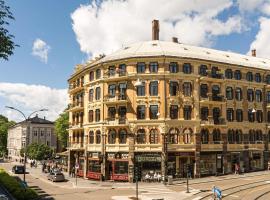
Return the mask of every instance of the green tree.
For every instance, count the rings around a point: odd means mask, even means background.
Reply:
[[[61,113],[59,117],[56,121],[55,124],[55,131],[59,142],[61,147],[61,150],[65,149],[67,146],[68,133],[67,129],[69,128],[69,115],[66,109],[62,114]]]
[[[31,145],[27,146],[27,157],[31,159],[38,160],[43,160],[48,158],[52,156],[53,150],[53,149],[48,146],[44,144],[42,144],[32,143]]]
[[[17,124],[13,121],[9,121],[8,118],[2,115],[0,115],[0,156],[2,156],[7,153],[7,140],[8,132],[8,128],[14,125],[15,124]]]
[[[15,35],[10,34],[6,27],[7,26],[9,25],[9,20],[14,20],[14,18],[9,6],[5,5],[5,1],[4,0],[0,0],[0,45],[0,59],[2,58],[6,60],[8,60],[8,57],[13,54],[14,48],[19,45],[17,45],[13,42],[14,36]]]

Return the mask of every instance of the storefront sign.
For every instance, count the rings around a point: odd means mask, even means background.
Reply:
[[[99,153],[97,151],[96,153],[92,153],[92,157],[94,158],[98,158],[99,157]]]
[[[115,158],[115,154],[113,153],[108,153],[108,159],[114,159]]]
[[[194,155],[195,157],[194,152],[173,152],[175,153],[170,153],[167,155],[172,156],[188,157],[194,157]]]
[[[135,158],[136,161],[139,162],[161,162],[161,158],[160,154],[139,154],[141,155],[136,155]]]
[[[123,153],[122,155],[122,159],[128,159],[128,154],[127,153]]]

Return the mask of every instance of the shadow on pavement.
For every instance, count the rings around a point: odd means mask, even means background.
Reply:
[[[36,191],[40,198],[40,200],[56,200],[52,197],[39,187],[37,186],[30,186],[28,187]]]

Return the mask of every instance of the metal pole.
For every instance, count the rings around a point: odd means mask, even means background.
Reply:
[[[75,169],[76,171],[75,170],[75,174],[76,180],[75,178],[76,182],[76,187],[77,185],[77,169]]]
[[[188,170],[188,166],[187,168],[187,180],[186,181],[187,185],[187,189],[186,193],[189,193],[189,181],[188,177],[189,173]]]
[[[138,200],[138,177],[136,177],[136,200]]]

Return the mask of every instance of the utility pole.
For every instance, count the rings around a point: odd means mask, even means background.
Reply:
[[[189,164],[187,164],[186,167],[187,174],[186,175],[187,181],[186,179],[187,186],[186,190],[187,188],[186,193],[189,193],[189,172],[190,174],[189,169]]]

